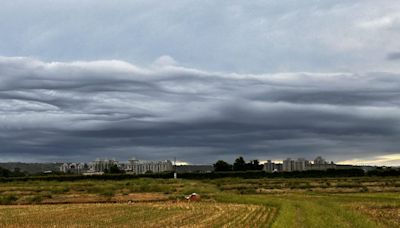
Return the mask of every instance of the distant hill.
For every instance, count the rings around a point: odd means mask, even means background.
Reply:
[[[0,167],[13,171],[17,168],[22,172],[26,172],[30,174],[41,173],[45,171],[59,171],[59,167],[63,164],[61,163],[29,163],[13,162],[10,162],[6,163],[0,163]]]

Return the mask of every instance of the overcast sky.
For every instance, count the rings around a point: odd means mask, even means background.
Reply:
[[[339,162],[400,165],[400,41],[400,5],[397,0],[352,0],[299,1],[290,0],[268,1],[152,1],[44,0],[22,1],[2,1],[0,9],[0,104],[0,161],[89,161],[99,157],[125,160],[133,156],[142,159],[174,159],[193,163],[208,164],[220,159],[231,161],[240,154],[247,159],[273,160],[302,157],[311,159],[318,155]]]

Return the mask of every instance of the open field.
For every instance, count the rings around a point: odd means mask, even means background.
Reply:
[[[269,208],[258,205],[230,204],[220,203],[199,203],[191,204],[186,202],[180,203],[163,202],[163,203],[112,204],[89,204],[57,205],[31,205],[0,207],[0,212],[2,216],[0,223],[1,227],[13,226],[18,227],[53,227],[59,225],[61,220],[63,226],[94,226],[104,226],[108,227],[113,226],[140,227],[162,227],[193,226],[194,224],[199,227],[226,226],[238,227],[242,224],[247,224],[251,227],[261,227],[268,224],[273,216],[274,209]]]
[[[47,227],[51,226],[86,227],[110,226],[129,227],[194,227],[352,227],[400,227],[400,178],[396,177],[375,178],[371,177],[358,178],[288,179],[250,179],[228,178],[209,180],[138,179],[115,181],[88,180],[68,182],[45,181],[9,182],[0,184],[0,223],[0,227]],[[202,197],[202,202],[185,202],[183,196],[193,192],[199,193]]]

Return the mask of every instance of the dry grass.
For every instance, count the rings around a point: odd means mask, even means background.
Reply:
[[[299,179],[251,179],[227,178],[212,180],[188,180],[138,179],[115,181],[97,181],[93,180],[60,182],[52,181],[12,182],[1,184],[0,189],[0,209],[0,227],[125,227],[284,227],[400,227],[400,196],[400,178],[391,177],[385,178],[364,177],[362,178],[321,178]],[[185,195],[194,192],[200,194],[203,201],[199,203],[171,203],[182,201]]]
[[[273,216],[275,209],[268,208],[263,206],[255,205],[231,204],[206,202],[198,203],[189,203],[185,202],[179,203],[161,202],[159,203],[107,204],[81,204],[59,205],[24,205],[0,206],[0,227],[105,227],[208,227],[236,227],[246,225],[246,227],[258,227],[265,226]]]
[[[40,202],[43,204],[51,204],[80,203],[98,203],[117,202],[121,203],[128,202],[134,202],[157,201],[164,201],[168,200],[168,196],[164,194],[158,193],[130,193],[125,195],[121,194],[117,194],[113,196],[101,196],[94,194],[77,194],[57,195],[47,199],[44,199]]]
[[[389,227],[400,227],[400,205],[398,204],[390,204],[384,203],[386,204],[378,203],[359,203],[357,204],[352,204],[351,206],[352,208],[361,212],[367,215],[371,218],[380,223],[385,224]]]

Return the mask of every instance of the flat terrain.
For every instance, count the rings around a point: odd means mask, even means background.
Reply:
[[[355,178],[252,179],[227,178],[210,180],[137,179],[116,181],[106,181],[92,180],[64,182],[47,181],[8,182],[0,184],[0,227],[197,227],[400,227],[400,178],[385,178],[359,177]],[[199,193],[203,199],[199,202],[187,202],[183,196],[193,192]]]
[[[226,226],[237,227],[244,223],[251,227],[260,227],[269,223],[275,210],[259,205],[230,204],[222,203],[178,203],[164,202],[162,203],[114,204],[89,204],[57,205],[4,206],[0,207],[0,212],[2,216],[0,227],[52,227],[61,225],[64,226],[80,226],[84,227],[101,225],[106,227],[115,226],[138,227],[172,227],[193,226],[194,224],[198,227]]]

